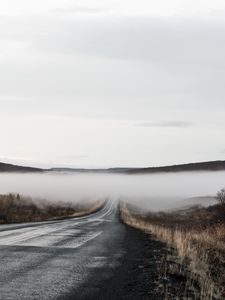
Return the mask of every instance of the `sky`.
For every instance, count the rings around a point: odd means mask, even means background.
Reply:
[[[38,0],[1,0],[0,5],[0,161],[4,162],[43,167],[83,167],[154,166],[221,159],[225,159],[225,142],[223,136],[225,128],[225,2],[221,0],[107,0]]]

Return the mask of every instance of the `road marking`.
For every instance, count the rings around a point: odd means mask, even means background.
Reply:
[[[14,229],[9,225],[9,230],[6,230],[6,226],[4,226],[4,231],[0,231],[0,245],[8,246],[13,245],[34,246],[53,247],[56,243],[55,247],[61,247],[76,248],[80,247],[84,244],[94,239],[100,235],[103,231],[91,232],[75,237],[63,245],[63,239],[69,236],[68,232],[72,233],[71,230],[76,230],[72,227],[80,226],[92,223],[95,225],[97,225],[102,222],[113,222],[107,218],[115,212],[115,205],[112,201],[108,201],[108,202],[103,209],[95,214],[89,216],[73,219],[62,220],[61,222],[44,222],[43,225],[37,224],[37,227],[34,226],[30,227],[28,223],[26,227]],[[59,245],[62,240],[62,246],[58,246],[57,242]],[[71,245],[68,247],[67,244]],[[73,235],[71,233],[71,238]]]

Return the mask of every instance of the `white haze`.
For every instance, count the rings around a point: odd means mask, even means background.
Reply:
[[[225,186],[225,172],[200,172],[140,175],[95,174],[85,173],[66,173],[26,174],[0,174],[0,194],[11,193],[18,193],[36,198],[45,199],[52,202],[62,201],[75,203],[87,200],[92,200],[101,199],[112,196],[132,201],[144,208],[155,210],[166,208],[186,198],[205,196],[215,196],[218,190]]]

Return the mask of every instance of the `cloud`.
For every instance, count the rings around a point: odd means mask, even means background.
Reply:
[[[184,128],[193,127],[195,124],[193,122],[183,121],[160,121],[158,122],[146,122],[136,123],[137,126],[148,127],[163,127]]]
[[[76,155],[71,155],[59,157],[60,160],[71,160],[84,159],[88,158],[88,155],[84,154],[74,154]]]
[[[62,8],[58,8],[50,10],[51,13],[59,13],[68,14],[66,13],[73,14],[104,14],[113,13],[114,11],[108,9],[95,7],[82,7],[76,6],[78,7]]]
[[[62,24],[61,30],[52,35],[47,33],[46,38],[38,42],[37,47],[44,47],[45,51],[57,52],[74,54],[78,54],[130,61],[130,60],[142,62],[162,62],[167,64],[172,63],[176,65],[180,62],[187,63],[210,64],[219,60],[224,63],[224,58],[223,54],[225,45],[222,38],[224,34],[224,24],[219,24],[213,21],[207,22],[203,20],[174,18],[162,19],[164,18],[149,18],[141,16],[121,16],[112,14],[99,19],[75,19],[64,20]],[[112,11],[106,9],[77,7],[69,9],[58,9],[53,11],[60,13],[108,13]],[[45,43],[40,45],[40,42]]]

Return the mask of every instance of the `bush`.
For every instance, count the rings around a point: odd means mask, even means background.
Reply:
[[[217,199],[221,205],[222,204],[224,207],[225,205],[225,188],[221,189],[217,194]]]

